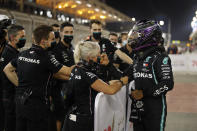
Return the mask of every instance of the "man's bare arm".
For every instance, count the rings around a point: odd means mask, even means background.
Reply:
[[[56,73],[55,72],[54,76],[56,79],[69,80],[72,69],[76,66],[74,65],[70,67],[64,66]]]
[[[4,71],[4,72],[9,80],[16,86],[18,86],[18,79],[17,75],[15,71],[16,71],[16,68],[14,66],[13,67],[11,63],[10,63],[6,65],[3,71]]]
[[[118,50],[115,51],[115,54],[118,55],[119,58],[125,62],[129,64],[133,64],[133,60],[127,55],[125,53],[118,49]]]

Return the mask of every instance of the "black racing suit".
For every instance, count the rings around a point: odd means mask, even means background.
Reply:
[[[134,58],[134,62],[132,67],[130,67],[130,79],[133,79],[135,82],[135,89],[142,90],[143,90],[143,93],[144,97],[140,100],[133,100],[132,106],[131,109],[131,113],[130,120],[134,122],[134,131],[164,131],[167,112],[166,99],[166,93],[173,88],[174,85],[172,69],[171,65],[171,61],[169,57],[165,52],[163,48],[156,46],[157,47],[152,47],[148,49],[143,52],[138,53]]]
[[[2,72],[1,76],[1,80],[2,82],[0,86],[3,88],[3,101],[5,113],[5,130],[8,131],[15,131],[16,127],[16,123],[15,102],[15,92],[16,86],[11,83],[3,72]],[[12,45],[7,44],[4,49],[2,53],[1,59],[0,66],[2,69],[0,70],[4,70],[3,69],[12,59],[16,58],[19,52],[18,50],[11,46]]]

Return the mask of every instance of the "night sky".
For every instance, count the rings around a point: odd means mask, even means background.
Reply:
[[[172,40],[182,40],[187,41],[189,37],[189,34],[192,32],[191,23],[192,20],[195,15],[195,11],[197,10],[197,0],[105,0],[108,5],[131,17],[135,17],[137,20],[146,18],[149,19],[153,19],[158,21],[160,20],[164,20],[165,24],[162,28],[163,28],[163,30],[167,32],[168,28],[168,22],[171,21],[171,26]]]

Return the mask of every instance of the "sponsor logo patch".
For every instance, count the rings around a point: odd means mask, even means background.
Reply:
[[[149,55],[144,62],[149,62],[149,61],[151,57]]]
[[[144,68],[143,67],[142,71],[146,72],[150,71],[148,69]]]
[[[55,59],[55,55],[51,55],[50,61],[52,61],[50,62],[56,66],[58,66],[60,63]]]
[[[31,54],[32,54],[35,52],[33,51],[28,52]]]
[[[141,77],[142,78],[152,78],[152,74],[150,74],[142,72],[136,72],[138,73],[134,73],[134,77],[137,78]]]
[[[143,67],[148,67],[148,63],[143,63]]]
[[[86,73],[91,79],[95,77],[96,75],[90,72],[86,72]]]
[[[4,58],[2,56],[0,59],[0,62],[3,62],[4,60]]]
[[[163,63],[164,65],[168,64],[168,59],[170,58],[166,57],[163,59]]]
[[[169,89],[165,84],[164,86],[160,88],[155,91],[154,96],[160,95],[162,93],[168,90]]]
[[[80,75],[79,75],[75,75],[75,79],[79,79],[80,81],[81,77]]]
[[[23,57],[21,57],[17,58],[21,61],[24,61],[29,63],[40,64],[40,60],[34,59]]]

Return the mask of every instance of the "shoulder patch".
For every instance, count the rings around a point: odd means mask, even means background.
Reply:
[[[144,63],[145,62],[149,62],[150,58],[153,58],[149,56],[145,59]]]
[[[90,72],[86,72],[86,73],[91,79],[95,77],[96,77],[96,75]]]
[[[163,64],[168,64],[168,59],[170,58],[166,57],[163,59]]]
[[[3,62],[4,60],[4,58],[2,56],[0,59],[0,62]]]

